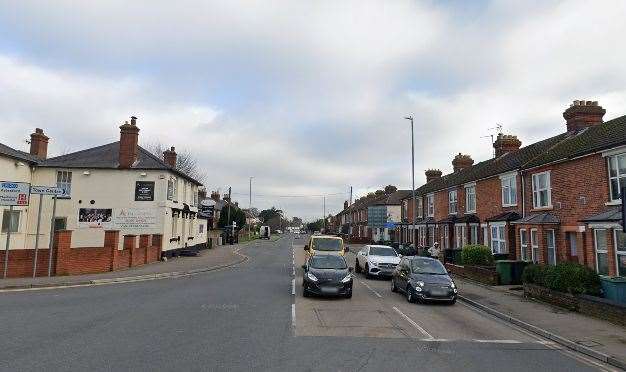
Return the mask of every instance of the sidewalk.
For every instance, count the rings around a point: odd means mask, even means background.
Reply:
[[[99,281],[111,281],[117,279],[145,276],[153,276],[164,275],[168,273],[182,273],[207,270],[232,265],[243,261],[246,257],[235,253],[236,249],[246,245],[246,243],[235,245],[224,245],[201,251],[199,255],[195,257],[179,257],[170,259],[166,262],[161,261],[154,263],[123,270],[103,273],[71,276],[62,276],[27,278],[18,278],[0,279],[0,289],[28,288],[33,287],[63,286],[84,284],[88,284]]]
[[[605,354],[616,359],[613,365],[626,366],[626,329],[605,321],[585,316],[581,314],[523,297],[523,290],[510,290],[518,286],[505,286],[489,287],[455,276],[454,279],[459,288],[459,296],[482,305],[487,308],[517,319],[579,345],[600,353]]]

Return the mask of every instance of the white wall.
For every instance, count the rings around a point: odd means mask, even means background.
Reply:
[[[27,162],[20,161],[6,156],[0,155],[0,181],[26,182],[30,184],[32,171]],[[32,197],[29,202],[30,206],[14,206],[14,210],[20,211],[19,227],[17,233],[11,233],[10,249],[23,249],[28,238],[27,229],[29,218],[29,210],[36,210],[37,205],[32,205]],[[5,247],[7,234],[0,232],[0,249],[4,251]],[[2,221],[4,209],[8,211],[9,207],[0,206],[0,227]]]

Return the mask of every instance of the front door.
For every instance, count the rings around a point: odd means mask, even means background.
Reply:
[[[577,251],[577,233],[573,232],[568,232],[567,235],[567,240],[569,248],[568,251],[568,255],[570,260],[574,262],[578,262]]]

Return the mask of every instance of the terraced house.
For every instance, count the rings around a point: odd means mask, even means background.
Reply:
[[[626,236],[621,232],[620,187],[626,185],[626,115],[604,122],[605,110],[594,101],[575,101],[563,114],[565,121],[563,133],[523,147],[517,136],[500,134],[494,144],[495,158],[475,164],[469,155],[457,154],[452,162],[453,172],[444,176],[440,170],[426,170],[427,183],[416,190],[416,206],[409,194],[401,200],[402,224],[397,227],[403,243],[417,242],[417,246],[431,246],[436,240],[447,251],[449,259],[466,244],[480,243],[489,246],[493,253],[505,257],[552,264],[563,261],[576,261],[593,268],[603,275],[626,275]],[[413,212],[414,206],[417,212],[416,230],[412,230]]]

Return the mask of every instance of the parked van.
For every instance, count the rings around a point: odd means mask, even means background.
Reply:
[[[327,254],[344,256],[347,251],[348,253],[349,248],[345,246],[342,238],[340,237],[324,235],[314,235],[310,237],[309,242],[304,248],[304,249],[308,257],[318,254]]]
[[[271,235],[270,228],[269,226],[261,226],[260,229],[260,239],[267,239],[269,240]]]

